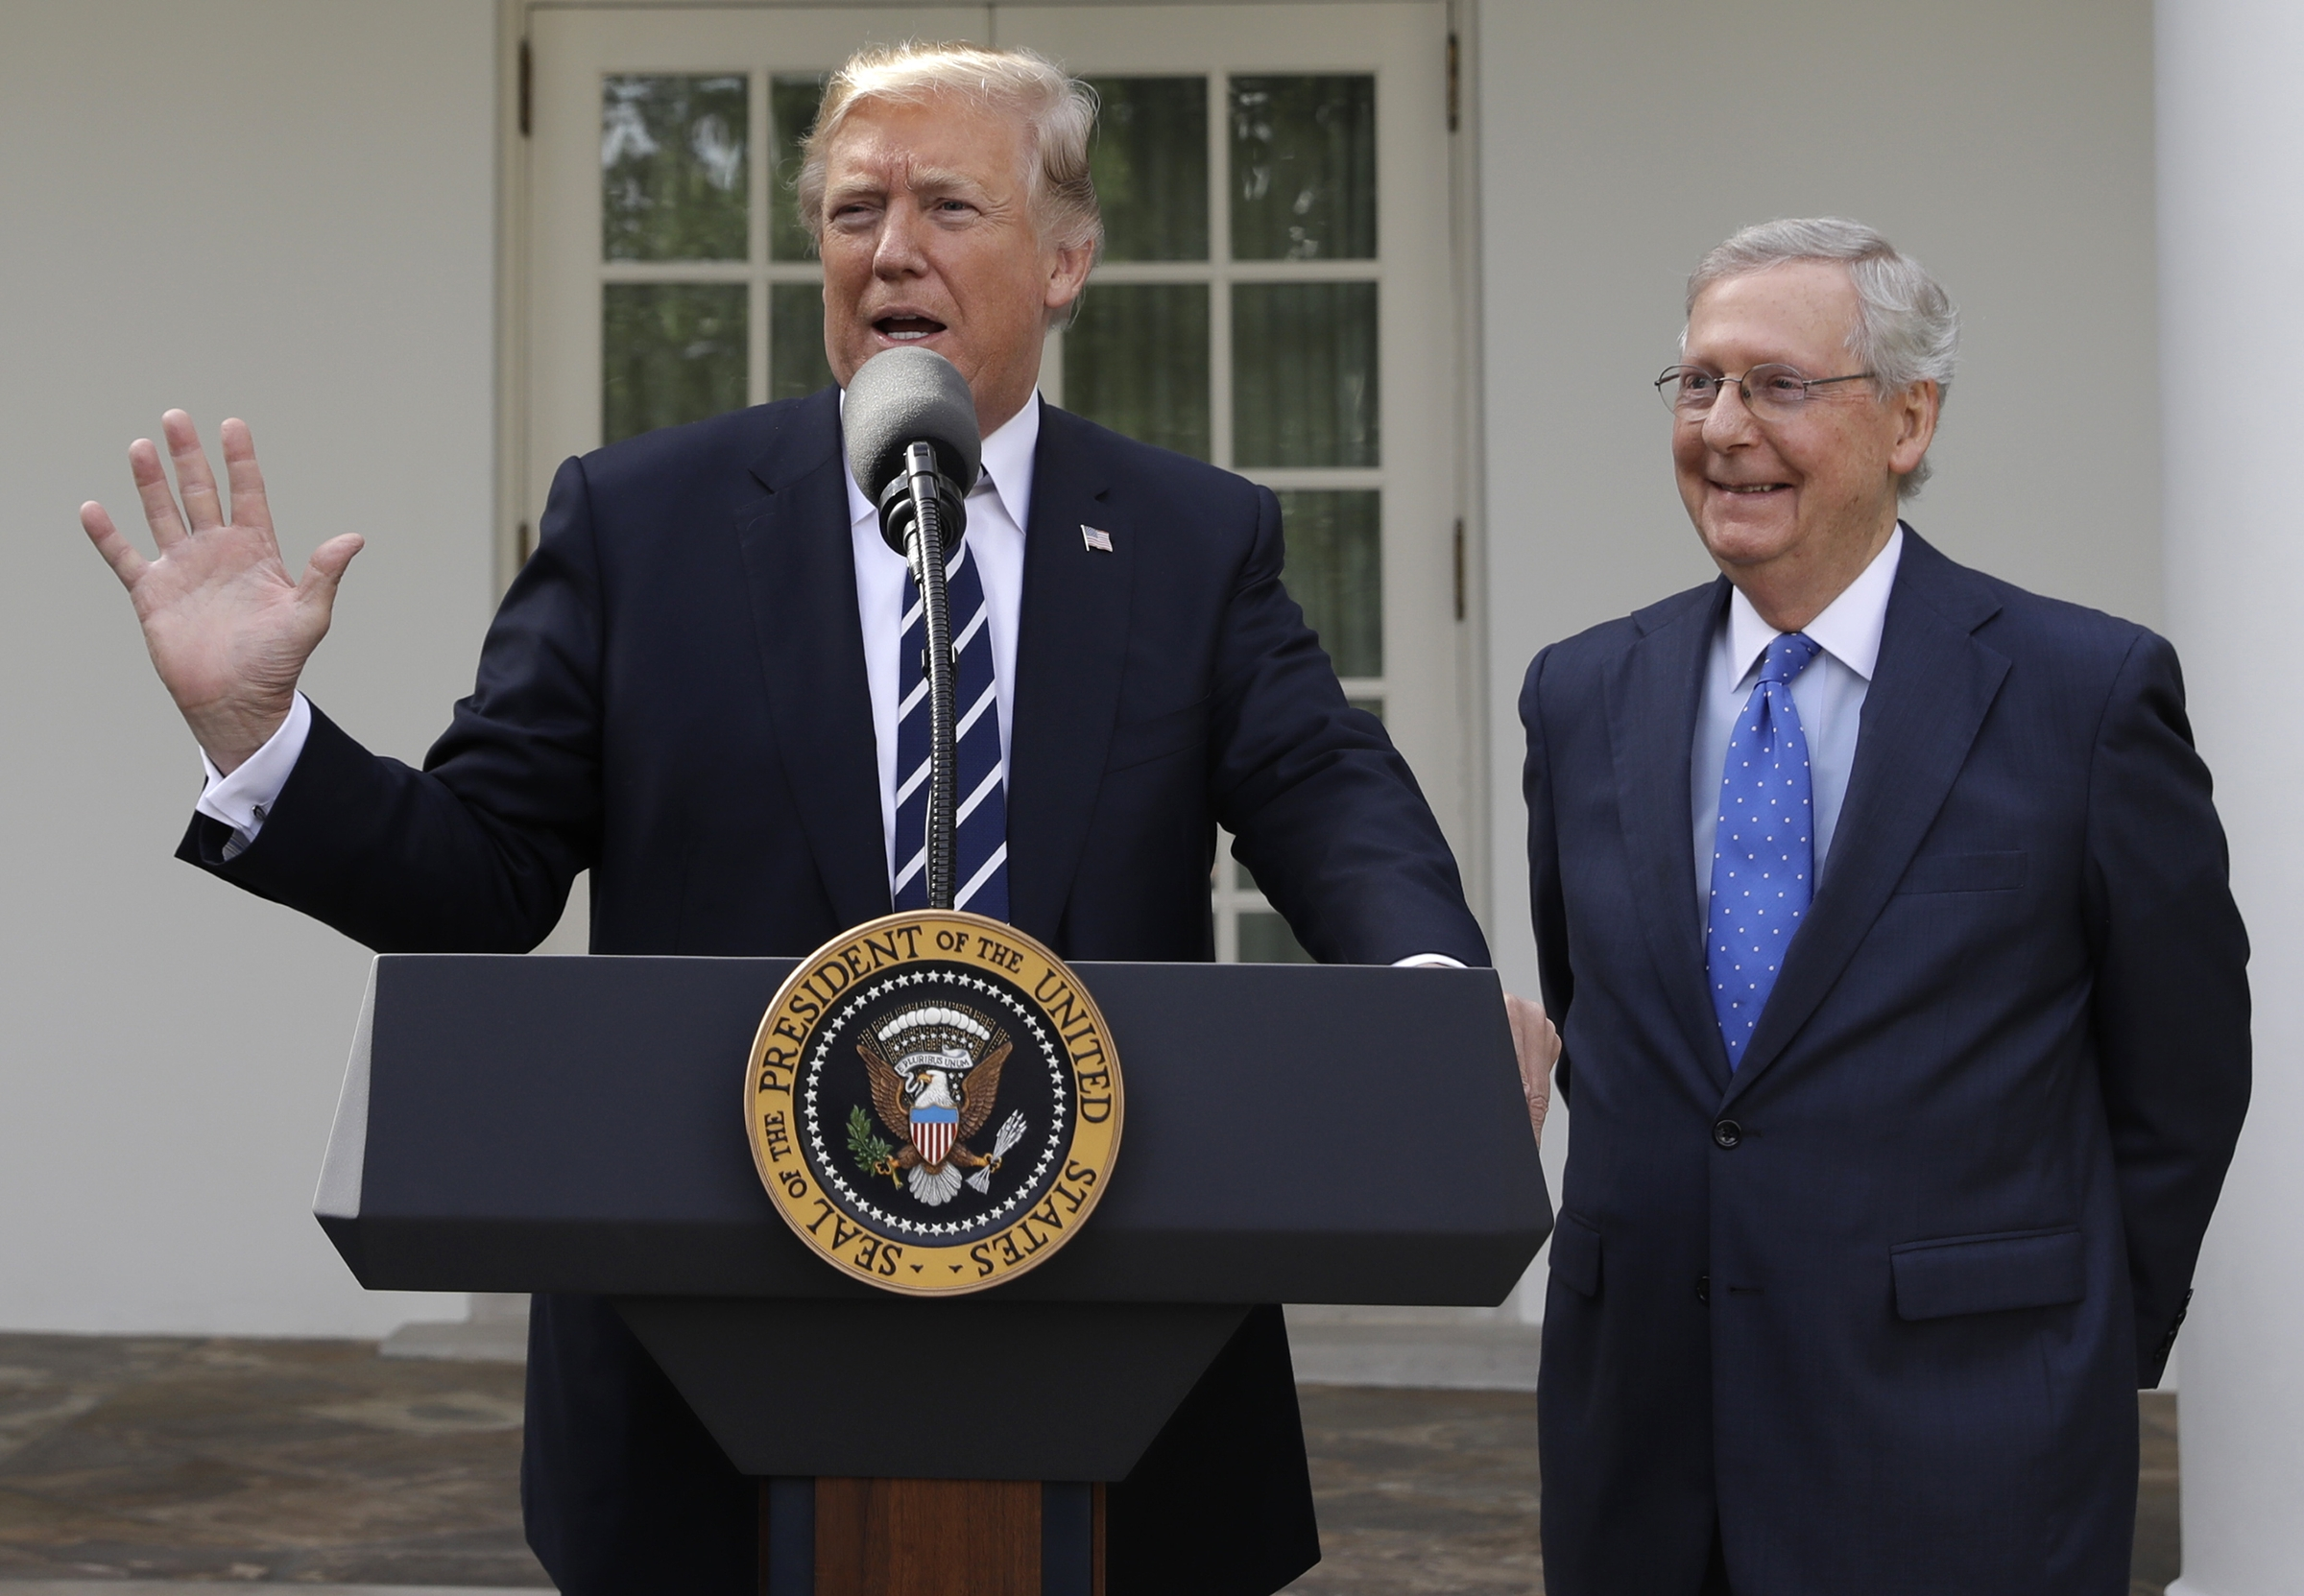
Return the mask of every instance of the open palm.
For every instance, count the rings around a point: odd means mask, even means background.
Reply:
[[[364,540],[348,533],[315,550],[300,582],[291,580],[282,561],[249,429],[236,418],[224,421],[220,437],[230,492],[229,520],[195,428],[185,412],[171,409],[163,417],[163,433],[174,463],[181,511],[154,442],[139,439],[130,448],[131,468],[158,554],[149,560],[119,530],[102,504],[90,501],[80,510],[83,528],[130,593],[156,668],[202,747],[218,768],[229,772],[262,747],[287,716],[303,664],[328,630],[337,584]]]

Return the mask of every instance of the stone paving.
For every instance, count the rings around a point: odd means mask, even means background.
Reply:
[[[312,1586],[543,1587],[547,1582],[520,1540],[516,1489],[521,1370],[515,1365],[383,1359],[363,1343],[0,1335],[0,1595],[67,1581],[91,1596],[112,1582],[274,1583]],[[1533,1395],[1521,1393],[1312,1386],[1301,1392],[1327,1560],[1290,1589],[1305,1596],[1402,1596],[1429,1592],[1540,1594]],[[2174,1399],[2144,1397],[2145,1447],[2133,1596],[2157,1596],[2176,1572]]]

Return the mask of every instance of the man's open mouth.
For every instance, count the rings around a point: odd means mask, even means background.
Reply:
[[[946,329],[946,324],[931,319],[914,316],[891,316],[876,320],[872,323],[876,331],[892,340],[901,342],[924,339]]]

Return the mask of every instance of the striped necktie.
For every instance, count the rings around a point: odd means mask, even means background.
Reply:
[[[956,811],[953,906],[1003,920],[1008,917],[1006,821],[994,661],[982,580],[968,538],[947,571],[948,601],[958,665],[955,685]],[[926,850],[930,753],[930,719],[926,672],[926,620],[916,579],[906,574],[900,681],[905,683],[899,721],[895,908],[908,910],[927,907]]]
[[[1732,1071],[1740,1065],[1786,953],[1812,898],[1814,869],[1812,797],[1809,749],[1789,685],[1822,652],[1805,633],[1781,634],[1768,645],[1755,686],[1731,736],[1721,784],[1707,930],[1707,962],[1713,999]]]

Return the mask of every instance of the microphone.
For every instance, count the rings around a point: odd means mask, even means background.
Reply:
[[[921,666],[927,681],[930,759],[924,844],[927,907],[950,911],[954,893],[956,660],[953,655],[946,578],[948,558],[965,532],[965,495],[980,474],[980,441],[973,401],[966,381],[948,360],[927,348],[899,347],[880,351],[856,369],[846,390],[841,418],[849,462],[858,483],[877,507],[883,537],[909,563],[922,598],[926,643]]]
[[[980,468],[980,441],[973,400],[965,379],[948,359],[926,348],[898,347],[881,351],[864,363],[848,384],[841,417],[850,465],[860,487],[878,509],[883,536],[896,553],[913,559],[907,544],[917,514],[908,450],[925,444],[933,456],[932,483],[926,485],[937,502],[945,558],[957,548],[965,530],[965,495],[975,484]]]

